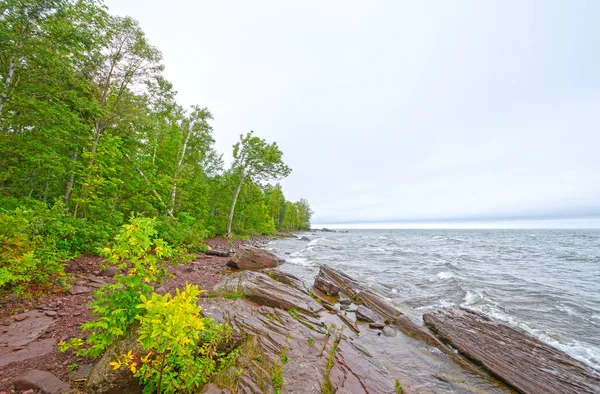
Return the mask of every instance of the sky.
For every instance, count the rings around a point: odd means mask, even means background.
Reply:
[[[150,42],[163,52],[166,77],[174,83],[180,104],[207,106],[213,114],[216,148],[230,158],[232,146],[241,134],[251,130],[261,137],[278,143],[293,174],[281,182],[288,200],[307,199],[314,211],[313,224],[333,227],[414,225],[435,227],[464,223],[484,227],[600,227],[600,23],[600,2],[594,0],[544,1],[517,0],[405,1],[306,0],[302,1],[106,0],[112,14],[131,16],[139,21]]]

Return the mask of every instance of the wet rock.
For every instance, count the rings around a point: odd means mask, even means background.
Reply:
[[[13,382],[15,389],[20,390],[30,390],[28,389],[39,390],[45,394],[59,394],[67,392],[71,390],[71,386],[69,384],[62,381],[55,376],[48,372],[39,370],[30,370],[15,378]]]
[[[369,324],[369,328],[376,329],[383,329],[385,326],[385,324],[381,322],[374,322],[376,323],[371,323]]]
[[[243,270],[250,269],[257,269],[275,267],[284,261],[278,257],[273,253],[263,249],[249,246],[244,246],[239,249],[227,263],[227,266],[234,268]]]
[[[113,266],[100,270],[99,276],[108,277],[114,277],[117,272],[117,268]]]
[[[316,276],[314,282],[314,287],[318,289],[325,294],[329,295],[330,296],[336,296],[340,293],[340,289],[335,283],[320,276]]]
[[[310,241],[310,238],[306,237],[307,236],[303,236],[299,238],[299,240],[304,241]]]
[[[352,300],[348,298],[340,298],[339,303],[344,306],[350,306],[352,304]]]
[[[85,286],[76,285],[72,287],[70,291],[70,294],[74,295],[83,294],[91,292],[91,289]]]
[[[262,273],[250,271],[243,271],[228,276],[212,289],[212,293],[217,295],[236,294],[240,294],[249,299],[262,305],[280,308],[287,310],[293,308],[301,312],[309,314],[315,314],[323,310],[323,307],[308,295],[291,286],[281,283]]]
[[[484,368],[520,392],[528,394],[538,393],[559,394],[584,394],[600,393],[600,374],[581,362],[525,333],[507,326],[478,313],[462,308],[443,309],[437,313],[428,313],[423,316],[425,324],[438,336],[470,359],[474,360]]]
[[[382,320],[380,317],[368,308],[363,305],[359,305],[356,311],[356,313],[357,319],[371,323],[374,323]]]
[[[129,393],[134,394],[141,393],[142,389],[139,383],[139,379],[134,377],[128,369],[123,367],[116,370],[113,370],[109,363],[115,361],[122,355],[130,351],[134,352],[141,351],[141,346],[137,340],[137,325],[134,325],[124,337],[116,342],[108,348],[102,356],[91,369],[88,374],[85,393]]]
[[[389,326],[385,326],[382,331],[383,335],[387,337],[393,337],[397,336],[397,330]]]
[[[392,322],[405,334],[422,341],[431,346],[434,346],[447,354],[452,355],[452,351],[429,332],[423,328],[417,325],[405,316],[390,303],[381,296],[364,287],[360,282],[355,279],[336,269],[322,265],[320,269],[318,276],[330,280],[340,287],[341,290],[352,299],[360,302],[379,315]]]

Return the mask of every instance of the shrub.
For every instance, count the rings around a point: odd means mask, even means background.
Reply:
[[[177,295],[173,297],[169,294],[161,295],[154,293],[149,297],[141,296],[141,303],[136,307],[144,311],[136,318],[140,321],[139,336],[138,340],[147,353],[141,357],[128,353],[110,364],[116,369],[124,365],[144,384],[146,393],[196,393],[213,376],[222,369],[233,365],[237,352],[231,350],[232,328],[225,324],[215,324],[213,320],[199,317],[201,309],[197,304],[199,292],[198,287],[187,284],[183,291],[177,290]]]
[[[88,347],[79,351],[79,354],[95,357],[101,355],[104,349],[116,339],[124,334],[134,321],[139,312],[136,307],[144,297],[148,297],[153,290],[152,282],[159,285],[168,274],[167,267],[169,263],[168,259],[172,256],[172,248],[160,238],[156,238],[155,218],[138,217],[132,218],[129,224],[123,225],[120,233],[115,236],[115,240],[111,247],[105,247],[101,253],[107,257],[107,261],[115,265],[119,270],[127,272],[114,275],[115,283],[101,287],[94,295],[94,299],[91,304],[96,319],[81,326],[84,331],[93,331],[87,340]]]

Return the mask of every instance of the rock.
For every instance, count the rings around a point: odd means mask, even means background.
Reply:
[[[374,322],[376,323],[371,323],[369,324],[369,328],[376,329],[383,329],[385,326],[385,324],[381,322]]]
[[[4,331],[0,334],[0,343],[4,343],[8,346],[0,348],[0,369],[6,365],[15,362],[21,362],[33,358],[38,358],[55,351],[56,340],[51,338],[43,339],[37,339],[44,333],[54,324],[54,319],[45,315],[45,312],[38,310],[32,310],[21,315],[24,319],[14,322]]]
[[[332,296],[336,296],[340,293],[340,288],[334,283],[320,276],[316,276],[314,282],[314,287],[318,289],[325,294]]]
[[[356,311],[356,313],[357,319],[365,321],[370,323],[374,323],[382,320],[380,317],[368,308],[363,305],[359,305]]]
[[[352,299],[360,302],[387,320],[392,322],[405,334],[422,341],[431,346],[433,346],[446,353],[452,356],[452,351],[428,331],[414,323],[381,296],[364,287],[360,282],[340,271],[324,265],[320,269],[318,276],[331,281],[340,287],[341,291]]]
[[[120,339],[109,347],[88,373],[88,378],[85,389],[85,393],[129,393],[133,394],[141,393],[142,389],[139,383],[139,379],[134,377],[128,369],[123,367],[116,370],[113,370],[109,363],[118,359],[121,355],[125,354],[129,351],[135,352],[142,351],[141,346],[137,340],[137,329],[138,325],[134,324],[126,334]]]
[[[526,333],[507,326],[478,313],[462,308],[443,309],[437,313],[428,313],[423,316],[426,326],[443,340],[450,344],[469,359],[473,360],[519,392],[527,394],[539,393],[558,394],[591,394],[600,392],[600,374],[588,366],[574,359],[561,351],[542,342]]]
[[[29,316],[23,315],[17,315],[13,316],[13,319],[18,322],[20,322],[26,319]]]
[[[307,236],[303,236],[299,238],[299,240],[304,241],[310,241],[310,238],[306,237]]]
[[[222,250],[216,250],[210,249],[205,252],[206,255],[211,255],[221,257],[230,257],[231,253],[230,251]]]
[[[57,312],[49,310],[47,311],[45,311],[45,315],[51,317],[53,317],[57,315]]]
[[[91,292],[91,289],[87,287],[83,286],[75,285],[77,286],[73,286],[70,291],[70,294],[74,295],[83,294]]]
[[[20,390],[30,390],[28,389],[39,390],[45,394],[58,394],[67,392],[71,390],[71,386],[69,384],[62,381],[55,376],[48,372],[39,370],[30,370],[15,378],[13,382],[15,389]]]
[[[250,269],[257,269],[275,267],[284,261],[272,253],[263,249],[249,246],[244,246],[237,251],[227,263],[227,266],[234,268],[243,270]]]
[[[292,274],[282,272],[276,269],[266,269],[261,271],[277,281],[291,286],[305,293],[308,293],[308,290],[301,279]]]
[[[326,337],[320,322],[313,317],[302,318],[298,320],[284,310],[265,306],[255,306],[247,299],[228,300],[223,298],[204,298],[203,303],[203,314],[210,316],[217,316],[226,321],[245,339],[241,345],[240,357],[231,372],[220,377],[214,383],[220,387],[228,387],[222,382],[237,381],[238,387],[232,392],[245,393],[274,393],[273,381],[277,364],[283,385],[278,391],[282,393],[322,393],[326,377],[331,385],[332,391],[338,393],[375,394],[394,393],[394,378],[377,362],[358,349],[342,337],[336,349],[333,337]],[[236,381],[234,372],[243,368],[243,373]],[[326,374],[328,358],[332,360],[331,370]],[[220,393],[217,388],[211,387],[214,393]],[[307,327],[319,327],[315,331]]]
[[[79,366],[78,368],[73,371],[69,372],[68,376],[70,380],[75,380],[84,379],[92,369],[94,364],[90,363],[86,364],[84,364]]]
[[[240,294],[259,304],[288,310],[292,308],[307,314],[313,315],[323,310],[321,305],[308,295],[293,287],[277,281],[265,274],[251,271],[242,271],[228,276],[212,289],[212,293],[217,295]]]
[[[101,272],[100,270],[99,276],[108,277],[114,277],[117,272],[117,268],[113,266],[102,269]]]
[[[348,298],[340,298],[339,303],[344,306],[348,306],[352,304],[352,300]]]
[[[387,337],[393,337],[397,336],[397,330],[389,326],[385,326],[382,331],[383,335]]]
[[[165,295],[167,292],[166,288],[163,286],[161,286],[155,289],[155,293],[162,295]]]

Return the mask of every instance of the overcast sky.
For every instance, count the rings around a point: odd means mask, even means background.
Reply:
[[[254,129],[257,135],[278,143],[294,172],[282,182],[288,199],[307,198],[315,212],[313,224],[414,222],[437,223],[449,220],[492,222],[498,219],[535,223],[548,218],[552,223],[578,223],[580,227],[599,226],[600,209],[600,1],[517,1],[429,1],[319,0],[289,1],[107,0],[111,13],[137,18],[152,43],[164,53],[165,73],[179,92],[178,99],[183,105],[199,104],[212,110],[217,148],[228,155],[239,134]]]

